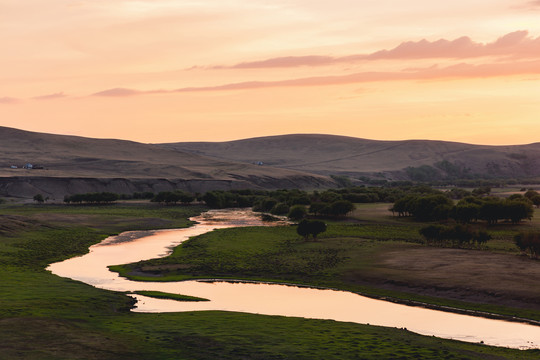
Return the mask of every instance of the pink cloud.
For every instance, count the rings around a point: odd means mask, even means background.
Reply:
[[[115,97],[127,97],[139,95],[151,94],[168,93],[173,91],[167,90],[154,90],[144,91],[126,88],[112,88],[114,89],[109,89],[92,94],[91,96]]]
[[[487,56],[540,57],[540,37],[536,38],[528,37],[528,31],[516,31],[505,35],[491,43],[483,43],[475,42],[468,37],[463,37],[453,40],[442,39],[434,41],[423,39],[419,41],[407,41],[390,50],[382,50],[369,54],[360,54],[338,57],[311,55],[307,56],[294,56],[280,57],[257,61],[240,63],[230,66],[215,66],[210,68],[216,69],[280,68],[287,67],[331,65],[341,63],[348,63],[361,61],[390,59],[388,60],[440,58],[463,59]]]
[[[328,56],[318,56],[314,55],[312,56],[295,56],[281,57],[258,61],[249,62],[245,62],[237,64],[231,67],[223,66],[219,66],[213,67],[214,69],[225,68],[234,68],[238,69],[249,68],[275,68],[284,67],[307,66],[305,65],[314,66],[327,65],[336,62],[339,58],[332,57]]]
[[[114,89],[109,89],[92,94],[92,96],[96,96],[115,97],[121,97],[139,95],[145,93],[143,92],[131,89],[123,88],[112,88]]]
[[[39,96],[33,97],[33,99],[40,100],[50,100],[62,98],[66,97],[66,96],[63,92],[59,92],[57,93],[50,94]]]
[[[363,72],[345,75],[309,77],[277,81],[253,81],[233,83],[206,87],[188,87],[170,90],[161,90],[141,91],[133,89],[115,89],[107,90],[94,94],[110,94],[100,96],[130,96],[148,94],[167,93],[200,92],[259,89],[265,88],[280,87],[319,86],[337,85],[372,82],[414,80],[433,80],[451,78],[483,78],[518,75],[540,74],[540,60],[531,60],[529,61],[482,64],[478,65],[462,63],[445,67],[434,66],[423,68],[409,68],[395,72]]]
[[[534,1],[530,1],[526,4],[530,7],[534,7],[532,8],[539,7],[540,7],[540,0],[536,0]]]
[[[20,102],[20,100],[16,98],[8,97],[0,97],[0,104],[14,104]]]

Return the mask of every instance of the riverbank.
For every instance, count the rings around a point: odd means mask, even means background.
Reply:
[[[387,224],[382,222],[376,223],[335,222],[329,223],[327,232],[320,235],[317,241],[305,241],[296,234],[294,227],[225,229],[194,238],[179,246],[169,257],[110,268],[125,277],[140,281],[176,281],[208,278],[235,279],[297,284],[350,291],[376,298],[383,298],[402,303],[465,313],[482,313],[486,316],[526,321],[534,323],[540,320],[540,290],[536,282],[540,275],[540,263],[520,256],[515,252],[498,250],[510,239],[498,239],[494,245],[496,250],[471,250],[427,247],[418,243],[417,225],[407,222]],[[395,240],[397,233],[403,240]]]
[[[338,322],[219,312],[168,314],[135,314],[128,311],[132,303],[124,294],[101,290],[80,283],[55,276],[43,270],[42,265],[88,251],[87,247],[109,235],[157,224],[170,227],[186,221],[187,213],[197,209],[155,206],[150,205],[95,207],[57,207],[25,206],[17,209],[0,207],[0,215],[11,214],[8,221],[1,215],[0,258],[0,331],[2,356],[6,359],[208,359],[236,359],[240,358],[263,359],[289,358],[306,359],[345,359],[349,358],[384,359],[398,358],[411,359],[540,359],[540,351],[520,351],[458,342],[416,335],[404,330]]]

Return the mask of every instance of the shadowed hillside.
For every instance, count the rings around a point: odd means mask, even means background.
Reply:
[[[333,182],[326,177],[283,169],[276,169],[227,160],[220,160],[160,146],[113,139],[95,139],[72,136],[57,135],[29,132],[0,126],[0,195],[25,196],[32,196],[38,192],[54,197],[62,197],[66,194],[99,191],[113,191],[121,193],[130,193],[136,191],[161,191],[179,189],[201,192],[213,189],[224,189],[254,187],[271,188],[312,187],[312,188],[333,186]],[[24,164],[32,164],[34,169],[23,169]]]
[[[452,142],[421,140],[391,141],[379,141],[340,136],[301,134],[257,138],[219,143],[205,142],[193,142],[169,144],[163,144],[164,147],[225,160],[232,160],[248,163],[261,162],[270,166],[328,175],[335,174],[354,176],[382,174],[389,179],[407,179],[432,175],[436,178],[499,177],[532,177],[540,175],[540,143],[526,145],[498,146],[475,145]]]

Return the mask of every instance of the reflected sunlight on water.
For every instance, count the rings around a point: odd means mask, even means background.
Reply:
[[[108,290],[125,291],[152,290],[200,297],[212,300],[207,302],[183,302],[151,298],[133,294],[138,301],[135,312],[163,312],[217,310],[335,320],[402,328],[421,334],[473,342],[483,342],[490,345],[520,348],[540,348],[540,326],[470,316],[409,306],[368,298],[350,292],[271,284],[191,281],[173,282],[139,282],[127,280],[108,270],[108,265],[129,263],[164,256],[170,253],[173,247],[190,238],[218,228],[245,226],[272,226],[286,224],[283,222],[264,223],[253,211],[242,209],[213,210],[192,219],[198,224],[186,229],[128,232],[106,239],[101,243],[91,247],[88,254],[50,265],[48,269],[57,275],[74,279]]]

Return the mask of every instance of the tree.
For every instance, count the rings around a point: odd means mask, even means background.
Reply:
[[[36,194],[35,196],[34,194],[33,200],[37,202],[38,203],[44,203],[45,200],[42,194]]]
[[[314,239],[316,239],[317,235],[321,233],[326,231],[327,227],[327,226],[323,221],[317,220],[313,220],[315,221],[311,221],[310,229],[311,233],[312,234]]]
[[[458,222],[465,223],[469,223],[474,220],[478,219],[480,207],[481,206],[476,204],[467,202],[462,202],[460,201],[453,209],[452,213],[452,217]]]
[[[515,200],[507,200],[504,204],[504,212],[505,218],[511,220],[511,222],[515,224],[519,223],[522,219],[531,219],[533,215],[534,211],[532,204],[529,200],[525,201]]]
[[[528,191],[527,190],[523,196],[531,200],[536,196],[540,196],[540,195],[537,191],[530,189]]]
[[[535,195],[530,198],[530,202],[531,200],[533,204],[537,207],[539,207],[540,205],[540,193],[539,195]]]
[[[416,219],[421,221],[442,220],[448,218],[449,213],[453,206],[453,203],[447,196],[439,194],[433,195],[421,196],[416,199],[414,206],[414,210],[413,215]]]
[[[326,231],[327,225],[323,222],[319,220],[310,220],[304,219],[298,224],[297,229],[297,233],[303,237],[307,241],[309,234],[313,236],[314,240],[316,240],[318,234],[322,233],[322,232]]]
[[[310,234],[310,230],[309,225],[310,221],[305,219],[303,220],[301,220],[298,225],[296,230],[299,235],[303,237],[307,241],[308,238]]]
[[[522,232],[515,236],[514,239],[515,243],[521,251],[525,254],[529,251],[529,257],[537,259],[540,254],[540,234],[532,232]]]
[[[277,203],[270,211],[271,214],[276,215],[284,215],[288,213],[289,211],[289,207],[286,203],[280,202],[282,203]]]
[[[295,205],[290,208],[288,215],[287,215],[290,220],[297,221],[301,220],[305,217],[306,213],[306,210],[304,206],[300,205]]]
[[[355,207],[353,203],[347,200],[340,200],[333,202],[331,205],[331,209],[332,215],[341,216],[343,216],[347,214],[355,209]]]

